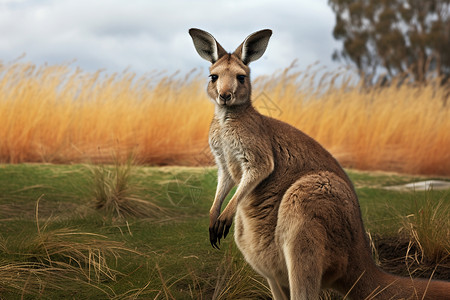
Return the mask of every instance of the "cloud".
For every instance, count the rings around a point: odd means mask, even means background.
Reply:
[[[274,34],[262,62],[256,63],[252,66],[254,74],[266,74],[288,66],[295,59],[299,59],[299,67],[303,68],[319,59],[324,65],[337,66],[331,60],[331,54],[338,45],[333,39],[331,34],[334,23],[334,16],[325,0],[281,1],[221,1],[213,2],[206,0],[185,1],[181,0],[150,1],[138,0],[131,1],[111,0],[89,1],[85,0],[21,1],[0,1],[0,58],[3,62],[12,60],[26,52],[25,59],[40,64],[46,62],[50,64],[66,63],[76,59],[75,64],[90,72],[100,69],[119,72],[127,68],[137,73],[143,73],[153,70],[161,70],[186,72],[195,67],[206,70],[208,63],[199,58],[194,49],[187,30],[192,27],[198,27],[211,32],[227,50],[232,51],[239,45],[248,34],[263,28],[270,28],[274,30]]]

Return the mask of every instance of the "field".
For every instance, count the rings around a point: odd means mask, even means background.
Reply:
[[[35,162],[56,163],[91,162],[111,162],[111,155],[128,156],[131,152],[140,163],[155,165],[211,165],[211,157],[207,143],[208,128],[214,109],[205,94],[206,75],[194,70],[184,76],[153,73],[138,77],[128,70],[120,74],[92,73],[73,69],[70,65],[38,66],[21,62],[0,65],[0,162],[7,163]],[[275,72],[272,76],[254,78],[253,103],[262,113],[288,122],[315,138],[334,154],[344,166],[361,170],[381,170],[415,174],[450,176],[450,108],[447,102],[448,90],[432,79],[427,86],[393,83],[389,86],[366,88],[360,83],[351,80],[347,71],[328,73],[316,65],[311,68],[300,72],[294,67]]]
[[[0,299],[268,299],[270,295],[266,282],[246,264],[231,238],[223,240],[220,251],[212,249],[208,239],[208,213],[215,190],[216,176],[207,142],[208,129],[213,113],[213,105],[205,95],[206,75],[194,70],[186,74],[151,73],[140,77],[128,71],[119,74],[93,73],[73,69],[70,65],[38,66],[21,62],[0,64]],[[424,87],[396,82],[384,87],[366,87],[352,79],[347,71],[328,73],[318,66],[299,72],[293,65],[272,75],[255,78],[252,101],[260,112],[287,122],[309,134],[331,151],[348,171],[356,187],[366,228],[370,237],[375,260],[385,270],[406,276],[450,279],[450,195],[448,191],[404,192],[385,190],[385,186],[432,178],[448,178],[450,174],[450,109],[448,103],[448,90],[433,79]],[[331,293],[325,293],[322,299],[340,299]]]
[[[212,248],[208,239],[208,213],[216,183],[216,169],[209,167],[145,167],[126,162],[108,166],[81,164],[58,165],[48,164],[0,164],[0,299],[244,299],[270,299],[266,283],[247,266],[229,237],[222,242],[220,251]],[[371,173],[349,170],[349,174],[356,187],[360,199],[364,222],[373,242],[374,257],[382,267],[397,274],[448,279],[450,244],[449,220],[450,200],[449,191],[403,192],[386,190],[381,187],[429,178],[408,176],[389,173]],[[129,201],[118,210],[100,209],[99,185],[106,194],[111,193]],[[145,215],[134,217],[125,208],[140,204]],[[323,299],[338,299],[329,294],[324,294]]]

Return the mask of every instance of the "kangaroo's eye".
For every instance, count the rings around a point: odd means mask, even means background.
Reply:
[[[244,75],[237,75],[236,79],[237,77],[237,79],[240,83],[244,83],[245,79],[246,76]]]
[[[212,74],[208,77],[210,77],[212,82],[214,82],[218,79],[218,75]]]

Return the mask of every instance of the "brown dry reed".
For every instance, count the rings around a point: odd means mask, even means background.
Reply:
[[[208,127],[213,114],[213,104],[207,99],[205,91],[207,76],[194,70],[184,76],[152,73],[138,77],[132,72],[109,74],[100,71],[91,73],[65,65],[35,65],[22,62],[0,65],[0,163],[39,162],[63,163],[92,161],[111,163],[111,151],[118,151],[127,155],[132,152],[140,163],[160,165],[199,165],[212,163],[207,144]],[[346,71],[327,72],[317,67],[298,72],[293,66],[269,76],[257,77],[254,81],[253,100],[256,107],[263,113],[290,123],[315,138],[335,155],[343,166],[366,170],[383,170],[419,174],[450,175],[450,110],[446,99],[448,92],[435,79],[422,86],[393,82],[390,86],[366,88]]]

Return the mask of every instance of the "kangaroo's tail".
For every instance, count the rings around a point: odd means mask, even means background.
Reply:
[[[413,278],[397,276],[378,270],[367,276],[363,276],[361,284],[356,284],[355,288],[350,294],[351,299],[391,299],[438,300],[450,300],[450,282],[437,280]]]

